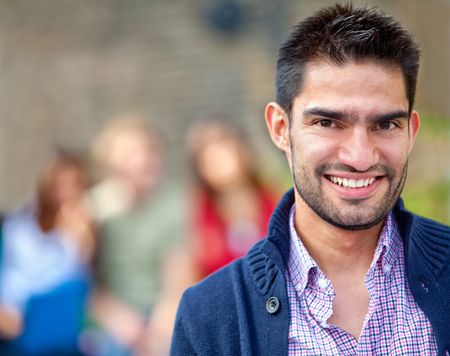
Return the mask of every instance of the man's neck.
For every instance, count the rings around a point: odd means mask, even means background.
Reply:
[[[336,277],[339,278],[345,275],[351,275],[358,278],[363,278],[370,266],[383,224],[383,222],[368,229],[351,231],[338,228],[324,221],[307,206],[302,199],[297,196],[296,201],[295,228],[303,243],[308,252],[325,274],[332,280]]]

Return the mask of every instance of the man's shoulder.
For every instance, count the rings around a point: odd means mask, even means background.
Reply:
[[[434,276],[446,276],[447,280],[446,285],[450,285],[450,263],[450,227],[444,224],[428,218],[407,211],[402,215],[403,219],[399,221],[402,233],[406,243],[405,247],[406,261],[412,274],[422,275],[425,267],[429,269]]]
[[[241,283],[237,283],[237,281],[242,280],[246,274],[247,265],[245,261],[246,256],[236,260],[210,275],[198,283],[186,290],[183,295],[183,299],[189,302],[189,304],[196,303],[209,304],[207,305],[229,302],[234,288],[238,287],[242,287]]]
[[[180,312],[187,315],[194,313],[193,318],[198,317],[199,311],[206,314],[214,310],[213,315],[219,311],[216,309],[225,310],[232,307],[240,303],[253,302],[257,296],[266,293],[265,283],[268,278],[272,279],[274,272],[274,265],[267,256],[262,252],[261,247],[266,242],[262,240],[255,245],[246,255],[232,262],[204,279],[184,292],[180,306]]]
[[[267,248],[263,249],[267,240],[263,240],[254,246],[245,257],[239,259],[226,266],[194,286],[186,290],[179,305],[172,340],[172,355],[199,354],[222,354],[226,355],[243,354],[260,354],[264,350],[271,354],[277,354],[267,349],[284,349],[287,332],[288,310],[283,272],[265,252]],[[267,304],[270,299],[275,299],[279,306],[275,311],[268,310]],[[275,329],[278,336],[274,339],[271,326]]]
[[[415,214],[416,213],[409,213],[412,217],[412,230],[413,228],[412,234],[419,235],[426,238],[434,237],[438,237],[448,239],[450,239],[450,226],[432,219]]]
[[[171,347],[171,355],[196,354],[192,349],[201,350],[203,354],[212,354],[222,349],[224,354],[234,354],[236,350],[230,351],[231,346],[237,344],[229,340],[238,340],[238,335],[234,335],[238,330],[240,316],[238,311],[243,309],[239,306],[242,302],[238,296],[242,295],[240,289],[245,288],[245,282],[240,282],[245,273],[245,263],[242,258],[235,261],[209,276],[197,284],[189,288],[184,292],[178,307]]]
[[[400,199],[395,208],[394,211],[397,222],[400,226],[401,231],[403,236],[421,239],[427,239],[436,237],[439,238],[450,239],[450,226],[412,212],[405,208],[401,199]]]

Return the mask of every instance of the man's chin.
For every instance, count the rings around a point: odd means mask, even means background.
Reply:
[[[379,224],[386,218],[387,214],[383,214],[379,216],[371,218],[354,217],[348,218],[341,217],[337,218],[338,217],[332,217],[327,215],[322,212],[316,212],[320,217],[331,225],[340,229],[349,231],[366,230]]]
[[[361,230],[368,229],[384,221],[392,207],[385,195],[384,197],[372,196],[373,197],[362,199],[339,199],[333,202],[330,200],[329,206],[334,208],[328,210],[326,208],[320,212],[316,211],[321,218],[334,226],[347,230]]]
[[[356,223],[343,223],[336,221],[327,221],[334,226],[343,230],[352,231],[366,230],[371,228],[381,223],[385,218],[386,217],[383,217],[378,220],[377,220],[366,222],[360,223],[362,222]]]
[[[298,194],[305,204],[317,215],[323,220],[329,224],[340,229],[349,231],[366,230],[371,228],[383,222],[389,213],[395,200],[390,201],[387,194],[381,197],[377,194],[363,199],[357,198],[342,199],[342,197],[336,197],[330,194],[321,196],[307,193],[310,192],[302,190],[298,184],[295,185]]]

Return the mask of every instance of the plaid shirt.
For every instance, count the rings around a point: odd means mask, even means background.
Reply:
[[[394,218],[390,213],[382,230],[371,265],[365,277],[365,284],[370,296],[370,302],[359,340],[344,330],[327,322],[333,312],[332,307],[334,292],[332,284],[308,253],[297,234],[294,225],[295,204],[290,213],[291,252],[286,272],[287,288],[290,310],[290,321],[288,339],[288,355],[437,355],[437,347],[430,322],[415,302],[406,281],[402,241]]]

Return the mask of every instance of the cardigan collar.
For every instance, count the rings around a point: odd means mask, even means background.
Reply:
[[[431,322],[435,331],[440,353],[445,355],[445,350],[449,351],[450,329],[445,327],[449,319],[442,319],[450,313],[448,303],[443,299],[443,291],[440,286],[449,286],[450,278],[448,274],[450,270],[450,227],[419,216],[409,212],[404,208],[402,200],[398,199],[393,209],[393,214],[398,225],[404,248],[406,273],[410,288],[416,301],[425,313]],[[285,269],[289,260],[290,246],[289,223],[289,213],[294,201],[294,190],[290,189],[282,198],[271,218],[268,237],[257,244],[250,250],[246,258],[248,264],[250,275],[259,294],[265,296],[271,293],[286,299]]]
[[[404,243],[405,256],[406,262],[411,249],[419,246],[426,259],[430,262],[431,274],[436,275],[446,266],[450,252],[450,228],[427,219],[423,218],[411,213],[405,209],[402,199],[400,197],[393,208],[394,216],[398,225],[402,239]],[[270,220],[268,231],[268,238],[257,245],[262,252],[280,269],[284,271],[288,263],[290,250],[289,219],[290,210],[295,201],[294,192],[294,188],[291,188],[281,199],[276,208]]]

